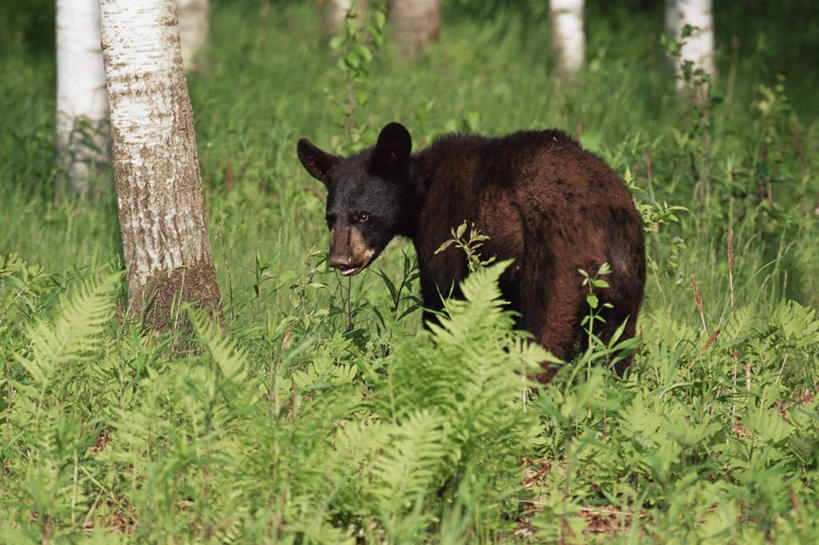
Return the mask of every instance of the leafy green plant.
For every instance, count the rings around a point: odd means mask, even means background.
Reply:
[[[605,319],[601,315],[602,310],[613,308],[612,304],[607,302],[601,303],[598,296],[595,294],[595,290],[605,289],[609,287],[608,281],[601,277],[611,273],[611,269],[609,263],[603,263],[593,277],[583,269],[577,269],[583,278],[582,285],[588,287],[588,292],[586,299],[589,309],[589,313],[581,320],[581,326],[584,327],[588,337],[588,343],[587,350],[591,350],[595,339],[594,326],[595,322],[605,323]]]
[[[339,117],[339,127],[344,135],[340,147],[345,151],[350,152],[360,147],[364,141],[369,141],[373,139],[372,129],[358,119],[360,109],[368,104],[375,90],[371,75],[371,67],[383,42],[386,19],[386,2],[376,0],[367,16],[368,20],[362,23],[356,2],[353,2],[345,17],[343,33],[330,40],[330,47],[339,55],[338,69],[343,78],[343,94],[337,95],[327,88],[324,93],[336,104]]]
[[[484,258],[481,255],[479,249],[489,237],[482,233],[473,223],[469,228],[468,236],[464,238],[468,225],[465,221],[456,228],[451,228],[451,233],[452,237],[443,243],[435,252],[437,254],[444,251],[453,244],[455,248],[463,250],[466,255],[468,271],[472,273],[491,264],[495,261],[495,257],[491,256]]]
[[[505,511],[510,494],[520,493],[520,477],[515,468],[522,453],[533,444],[535,434],[531,415],[523,411],[523,400],[529,385],[526,375],[548,357],[540,346],[526,342],[522,335],[511,331],[512,319],[503,309],[497,281],[508,263],[498,263],[469,276],[461,285],[465,301],[448,301],[449,314],[430,326],[431,335],[422,334],[412,339],[398,339],[385,366],[385,374],[365,372],[364,378],[373,392],[372,422],[362,424],[353,432],[345,431],[347,449],[359,443],[363,435],[383,436],[385,443],[376,443],[363,472],[367,487],[357,491],[357,496],[379,506],[377,519],[391,539],[413,535],[438,525],[450,508],[468,509],[476,518],[493,512],[496,518]],[[470,497],[481,504],[480,512],[474,512],[475,505],[459,505],[466,490]]]
[[[147,338],[127,318],[122,283],[106,271],[123,271],[115,199],[55,199],[53,47],[17,23],[44,17],[40,4],[0,8],[0,112],[5,123],[0,141],[0,543],[517,543],[814,543],[818,534],[819,442],[816,239],[816,84],[807,66],[817,58],[809,14],[800,3],[719,5],[715,14],[725,40],[717,43],[717,59],[733,59],[709,85],[710,100],[702,106],[678,100],[660,41],[657,13],[618,3],[586,3],[588,65],[581,85],[556,85],[549,74],[543,2],[446,3],[439,46],[412,64],[397,60],[361,26],[361,83],[339,66],[352,41],[333,54],[316,36],[313,3],[277,3],[274,18],[253,2],[213,2],[211,74],[189,77],[208,210],[224,255],[216,265],[221,283],[234,289],[224,331],[193,313],[195,353],[169,359],[170,337]],[[418,310],[416,260],[411,246],[398,240],[384,251],[377,265],[348,283],[326,267],[323,193],[301,172],[292,147],[300,136],[329,140],[336,150],[358,149],[375,141],[370,129],[393,119],[408,121],[419,148],[446,131],[499,135],[522,129],[563,128],[626,177],[645,223],[649,279],[638,325],[640,347],[622,378],[608,370],[616,343],[600,344],[564,365],[548,385],[532,385],[526,377],[547,356],[513,330],[496,298],[498,263],[482,263],[480,234],[463,225],[458,249],[473,269],[468,300],[447,301],[447,313],[425,330]],[[345,131],[348,110],[356,127]],[[593,335],[602,324],[589,318]]]
[[[402,270],[401,281],[396,285],[382,268],[376,274],[381,278],[390,295],[391,305],[390,309],[395,318],[395,322],[400,322],[422,308],[422,301],[418,296],[413,294],[414,283],[419,279],[419,273],[416,262],[406,252],[402,252]],[[373,312],[378,316],[382,327],[387,327],[382,313],[377,307],[373,307]]]

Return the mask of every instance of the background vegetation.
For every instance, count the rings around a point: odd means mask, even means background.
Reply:
[[[719,78],[704,106],[677,99],[665,56],[661,6],[651,2],[587,2],[588,64],[581,81],[568,83],[553,79],[543,3],[453,1],[446,4],[441,41],[415,62],[401,60],[387,39],[368,41],[353,35],[329,45],[319,38],[312,2],[213,2],[210,74],[189,77],[214,251],[225,305],[226,334],[194,318],[202,354],[171,359],[172,338],[147,339],[123,318],[122,260],[113,191],[86,200],[55,196],[53,6],[47,0],[0,7],[0,365],[0,542],[504,543],[509,542],[815,543],[819,535],[818,287],[817,196],[819,24],[810,1],[716,3]],[[649,276],[641,321],[642,341],[629,374],[620,380],[599,364],[606,349],[594,346],[532,397],[520,373],[545,355],[523,342],[499,307],[494,282],[503,264],[483,268],[465,288],[469,303],[450,303],[451,317],[430,332],[421,330],[412,246],[397,240],[369,270],[349,282],[328,269],[321,188],[299,167],[295,140],[306,135],[322,147],[342,150],[373,142],[377,129],[393,119],[408,125],[419,148],[440,133],[455,130],[500,134],[523,128],[563,127],[627,178],[647,223]],[[376,39],[390,31],[374,22]]]

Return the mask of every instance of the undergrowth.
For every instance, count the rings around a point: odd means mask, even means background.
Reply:
[[[38,31],[46,12],[0,10],[0,120],[0,366],[0,543],[167,542],[214,543],[815,543],[819,535],[819,454],[816,169],[819,148],[815,69],[795,64],[794,58],[816,59],[810,17],[789,17],[752,6],[753,20],[730,6],[716,8],[719,74],[702,103],[679,100],[659,30],[660,10],[587,2],[588,62],[580,84],[558,85],[551,79],[545,12],[537,2],[459,2],[448,4],[440,42],[411,64],[394,51],[380,10],[330,45],[319,38],[312,3],[213,2],[212,73],[190,77],[207,207],[226,317],[223,331],[189,308],[199,353],[172,359],[173,336],[148,338],[127,318],[115,201],[104,189],[93,199],[55,198],[53,52]],[[645,222],[648,282],[636,340],[615,339],[606,347],[594,335],[602,315],[594,291],[605,286],[606,268],[577,273],[589,291],[588,345],[544,387],[528,382],[538,363],[552,359],[517,330],[499,298],[497,279],[505,266],[480,255],[481,234],[454,225],[453,240],[475,271],[463,286],[466,301],[447,301],[446,312],[424,329],[413,247],[400,239],[353,281],[341,280],[327,265],[323,193],[301,170],[294,152],[299,136],[341,151],[370,142],[378,127],[393,119],[408,124],[419,147],[450,130],[499,134],[525,128],[564,128],[624,176]],[[632,366],[622,378],[609,371],[619,350],[635,351]]]

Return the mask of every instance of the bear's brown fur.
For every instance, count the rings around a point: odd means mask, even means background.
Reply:
[[[418,257],[422,295],[426,308],[441,309],[441,294],[448,294],[468,272],[464,253],[452,246],[436,255],[436,250],[452,236],[452,229],[467,221],[489,237],[481,249],[482,256],[515,260],[501,278],[501,289],[511,308],[519,313],[518,325],[559,358],[568,360],[584,334],[580,321],[588,314],[587,289],[578,268],[594,275],[603,263],[610,263],[609,288],[596,290],[601,302],[613,305],[601,313],[606,323],[595,326],[595,333],[606,343],[621,324],[627,320],[623,339],[633,337],[645,280],[644,238],[641,218],[622,179],[603,162],[560,131],[525,131],[498,138],[449,134],[436,140],[428,147],[412,155],[410,134],[400,124],[392,123],[383,128],[377,145],[347,158],[327,154],[303,139],[298,143],[299,156],[306,169],[328,187],[327,219],[331,232],[331,264],[345,274],[354,274],[368,265],[396,233],[412,238]],[[555,370],[546,367],[538,379],[548,382]],[[620,361],[616,370],[623,372],[630,358]]]

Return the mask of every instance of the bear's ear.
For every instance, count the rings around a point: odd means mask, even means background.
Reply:
[[[297,150],[299,159],[307,171],[315,178],[327,185],[327,172],[342,158],[327,153],[315,146],[307,138],[303,138],[298,141]]]
[[[376,145],[372,155],[372,162],[373,166],[378,172],[389,173],[406,163],[410,156],[412,144],[411,137],[407,129],[403,125],[393,122],[386,125],[381,131]]]

